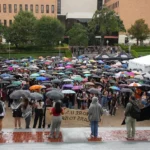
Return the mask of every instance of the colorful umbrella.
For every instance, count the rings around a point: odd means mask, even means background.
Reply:
[[[65,94],[75,94],[76,92],[72,90],[62,90],[62,93]]]
[[[132,83],[128,86],[131,87],[140,87],[142,85],[138,83],[133,82],[135,83]]]
[[[110,86],[112,87],[108,87],[113,90],[120,91],[120,88],[116,86]]]

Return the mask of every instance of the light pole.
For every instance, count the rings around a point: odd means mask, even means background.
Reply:
[[[10,47],[11,43],[9,41],[8,45],[9,43],[9,60],[10,58]]]
[[[106,42],[108,47],[109,41],[108,39]]]
[[[60,51],[61,41],[59,41],[59,59],[60,57]]]

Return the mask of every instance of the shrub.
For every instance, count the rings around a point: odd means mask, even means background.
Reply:
[[[67,49],[65,51],[65,57],[70,58],[72,57],[72,53],[71,50]]]
[[[131,55],[135,58],[139,57],[138,56],[138,53],[134,50],[131,50]]]

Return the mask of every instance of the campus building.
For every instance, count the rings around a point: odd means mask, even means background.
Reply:
[[[34,14],[37,18],[41,18],[44,15],[48,16],[57,17],[57,0],[0,0],[0,21],[3,25],[8,26],[13,22],[15,14],[16,16],[18,12],[22,10],[25,11],[30,11],[34,13]]]
[[[73,23],[78,22],[82,23],[86,23],[90,20],[92,19],[93,15],[94,14],[96,10],[98,10],[102,8],[103,0],[57,0],[58,8],[57,6],[58,19],[62,21],[67,27],[71,27]]]
[[[120,17],[123,21],[126,29],[127,31],[135,21],[139,19],[144,19],[149,26],[150,28],[150,16],[149,18],[150,10],[150,0],[104,0],[104,5],[105,5],[109,8],[114,10]],[[120,33],[119,38],[119,43],[123,43],[125,42],[125,38],[127,37],[125,33]],[[135,40],[131,40],[131,43],[136,43],[136,41]],[[146,43],[149,43],[150,41],[148,40],[147,39]]]

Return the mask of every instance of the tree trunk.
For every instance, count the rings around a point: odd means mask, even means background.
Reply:
[[[139,40],[137,38],[137,47],[139,44]]]

